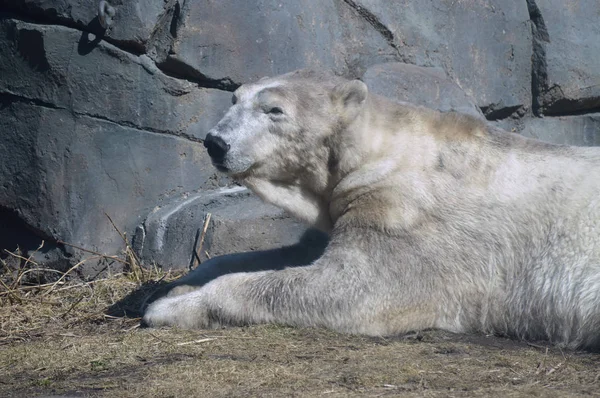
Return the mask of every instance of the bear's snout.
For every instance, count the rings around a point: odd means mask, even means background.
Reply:
[[[208,153],[212,160],[215,165],[219,165],[223,166],[223,163],[226,155],[230,148],[230,145],[226,143],[223,139],[210,133],[206,137],[204,141],[204,145],[207,149]]]

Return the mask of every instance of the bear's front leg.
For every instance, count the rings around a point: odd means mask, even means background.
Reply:
[[[324,327],[341,332],[380,335],[405,332],[435,326],[435,314],[428,289],[420,287],[418,281],[400,280],[384,276],[367,263],[356,263],[357,254],[343,257],[326,254],[312,265],[275,271],[266,271],[250,273],[238,273],[221,276],[195,291],[172,297],[165,297],[151,304],[144,315],[144,321],[149,327],[176,326],[183,328],[210,328],[225,325],[243,325],[263,323],[275,323],[308,327]],[[345,250],[346,255],[353,250]]]
[[[289,268],[279,271],[267,271],[248,273],[237,273],[221,276],[195,291],[157,300],[148,307],[143,319],[148,326],[176,326],[189,329],[218,327],[222,325],[243,325],[273,322],[301,326],[322,326],[338,329],[344,324],[353,323],[352,298],[357,296],[353,283],[347,286],[344,280],[337,289],[333,287],[331,282],[334,278],[332,271],[315,264],[310,266],[298,268]]]
[[[298,326],[320,326],[340,331],[370,333],[368,329],[375,325],[374,320],[381,309],[374,302],[384,303],[375,298],[373,289],[368,289],[368,281],[364,279],[362,273],[354,271],[352,267],[338,266],[322,258],[310,266],[273,271],[267,271],[248,273],[238,273],[221,276],[195,291],[176,296],[162,298],[151,304],[144,315],[144,322],[149,326],[177,326],[183,328],[211,328],[223,325],[242,325],[264,323],[277,323]],[[368,306],[364,305],[373,302]]]
[[[259,278],[273,271],[250,273],[239,273],[222,276],[214,280],[202,287],[187,293],[161,298],[149,305],[143,317],[143,323],[151,327],[170,326],[176,326],[186,329],[214,328],[223,325],[240,325],[248,323],[260,323],[259,319],[268,322],[267,318],[259,316],[258,306],[252,305],[246,285],[253,279]]]

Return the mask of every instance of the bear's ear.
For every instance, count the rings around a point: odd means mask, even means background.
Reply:
[[[339,106],[343,111],[345,118],[349,121],[356,117],[366,100],[368,95],[368,90],[366,85],[360,80],[351,80],[335,86],[331,94],[333,102]]]

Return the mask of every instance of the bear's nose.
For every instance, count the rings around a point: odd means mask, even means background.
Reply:
[[[222,163],[230,147],[223,139],[210,133],[206,137],[204,141],[204,146],[207,148],[209,156],[212,158],[215,163]]]

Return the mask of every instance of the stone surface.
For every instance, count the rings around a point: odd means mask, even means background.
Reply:
[[[59,22],[85,30],[97,33],[101,32],[108,38],[128,45],[140,52],[147,48],[158,27],[164,24],[171,24],[173,11],[178,6],[179,2],[175,0],[146,0],[108,1],[115,9],[116,13],[110,26],[104,31],[98,20],[99,0],[84,1],[80,0],[0,0],[0,5],[10,10],[35,16],[45,21]]]
[[[422,67],[401,63],[387,63],[371,66],[365,73],[361,79],[367,84],[370,92],[397,100],[424,106],[445,112],[452,111],[468,114],[475,117],[483,119],[484,117],[480,110],[474,104],[472,99],[452,81],[448,79],[442,68]]]
[[[104,214],[109,215],[121,231],[131,234],[153,208],[181,195],[201,189],[212,189],[218,187],[215,172],[202,145],[182,138],[139,130],[88,116],[73,115],[70,111],[29,104],[5,96],[0,98],[0,131],[4,131],[0,144],[0,208],[10,209],[41,236],[58,239],[93,250],[117,254],[124,244]]]
[[[531,104],[531,63],[532,45],[528,10],[525,1],[481,0],[443,1],[404,1],[401,6],[393,6],[387,0],[345,0],[366,16],[370,16],[374,23],[385,33],[401,55],[403,61],[423,66],[440,66],[475,100],[477,105],[485,110],[486,116],[491,119],[506,117],[519,108]]]
[[[200,139],[218,122],[231,103],[231,93],[213,89],[199,88],[195,84],[170,77],[161,72],[147,55],[135,56],[105,42],[88,43],[88,34],[60,26],[42,26],[9,19],[0,20],[0,92],[40,101],[54,107],[69,109],[78,114],[86,114],[142,129],[180,135]]]
[[[182,11],[182,21],[169,58],[171,65],[183,64],[200,74],[213,80],[242,83],[304,67],[329,67],[341,74],[357,77],[371,64],[397,59],[397,52],[370,24],[358,16],[341,0],[326,0],[316,2],[312,0],[262,0],[256,1],[235,0],[226,2],[216,1],[187,2]]]
[[[184,268],[190,266],[194,260],[193,254],[195,249],[199,254],[199,259],[203,261],[210,257],[239,252],[271,249],[294,244],[298,241],[306,229],[304,225],[288,217],[282,210],[262,202],[244,187],[232,187],[188,196],[172,202],[151,212],[136,232],[133,246],[146,264],[157,264],[165,268]],[[211,216],[203,241],[202,233],[206,217],[209,212]]]
[[[520,133],[525,136],[556,144],[563,144],[579,146],[600,146],[600,113],[587,114],[588,115],[533,118],[528,118],[521,120],[508,120],[497,123],[496,125],[506,130]]]
[[[533,65],[536,69],[539,112],[543,114],[560,114],[585,110],[600,110],[600,39],[600,5],[597,0],[570,0],[566,2],[562,0],[528,0],[530,8],[536,11],[536,58],[537,62]]]

